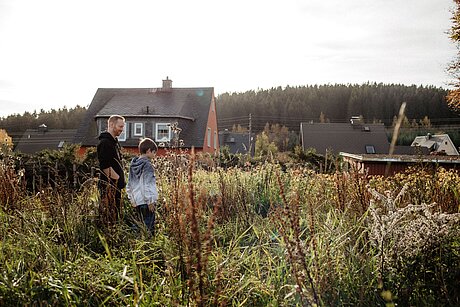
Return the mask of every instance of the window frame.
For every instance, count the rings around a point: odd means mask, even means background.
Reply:
[[[372,145],[368,144],[370,145],[365,145],[365,148],[366,154],[374,154],[376,153],[375,148],[375,147],[376,146]]]
[[[125,121],[125,123],[122,133],[117,137],[118,141],[126,141],[129,128],[128,130],[128,125]]]
[[[211,142],[212,132],[210,127],[208,127],[207,130],[207,147],[211,148],[209,147],[211,147]]]
[[[134,124],[133,122],[133,136],[144,136],[144,123],[139,122],[135,122]],[[137,129],[140,125],[140,133],[137,133]]]
[[[154,135],[156,143],[157,142],[170,142],[171,140],[171,125],[170,123],[166,123],[162,122],[161,123],[157,123],[153,124],[155,125]],[[159,127],[162,126],[163,126],[167,128],[168,130],[168,136],[163,138],[159,139]],[[166,138],[168,139],[165,139]]]

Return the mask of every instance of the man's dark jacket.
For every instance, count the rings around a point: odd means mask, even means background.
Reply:
[[[125,187],[125,179],[123,169],[122,158],[120,150],[120,146],[117,139],[116,139],[108,132],[102,132],[99,136],[99,143],[97,146],[97,154],[99,162],[99,166],[101,171],[101,180],[104,180],[108,182],[112,182],[115,180],[109,180],[105,174],[102,170],[111,167],[120,177],[117,182],[117,188],[122,189]]]

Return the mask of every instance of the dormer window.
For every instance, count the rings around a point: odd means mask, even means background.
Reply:
[[[170,123],[156,123],[155,126],[155,141],[160,142],[169,142],[171,139],[171,127]]]

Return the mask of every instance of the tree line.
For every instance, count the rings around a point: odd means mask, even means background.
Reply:
[[[402,102],[406,102],[406,118],[418,121],[428,117],[432,125],[440,125],[460,123],[460,115],[450,108],[446,100],[447,90],[442,88],[431,86],[409,86],[397,84],[366,83],[360,85],[356,84],[314,85],[291,87],[278,87],[265,90],[255,90],[239,93],[223,93],[216,98],[220,129],[231,129],[234,124],[248,125],[248,114],[252,116],[252,127],[256,130],[262,131],[267,123],[280,123],[290,128],[298,127],[301,121],[328,122],[348,122],[352,116],[362,116],[366,122],[381,122],[390,127],[398,113]]]
[[[77,129],[82,121],[86,111],[86,107],[77,106],[74,108],[60,108],[57,110],[53,109],[49,111],[42,110],[38,111],[29,112],[25,111],[23,115],[17,114],[7,116],[0,119],[0,128],[4,129],[13,140],[13,141],[18,140],[27,129],[31,129],[38,128],[39,125],[44,124],[51,129]]]

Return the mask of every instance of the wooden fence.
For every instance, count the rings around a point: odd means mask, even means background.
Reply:
[[[42,163],[35,161],[17,165],[19,169],[23,170],[25,183],[26,183],[27,190],[35,194],[45,188],[50,188],[65,187],[69,189],[78,189],[87,179],[98,177],[99,173],[97,168],[92,166],[90,167],[76,163],[68,164],[64,164],[57,161],[54,164]]]

